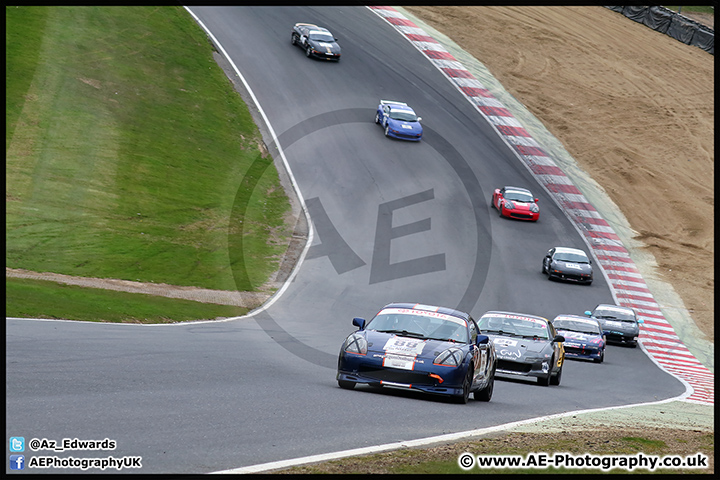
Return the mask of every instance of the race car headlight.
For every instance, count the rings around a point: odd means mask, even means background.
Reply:
[[[504,205],[503,203],[504,208],[510,210],[515,208],[515,206],[513,202],[509,201],[504,201]]]
[[[534,213],[538,213],[539,212],[539,208],[536,203],[535,205],[534,203],[530,205],[530,211]]]
[[[434,364],[452,366],[458,366],[462,364],[463,358],[463,351],[455,347],[451,347],[440,353],[433,361]]]
[[[355,353],[365,355],[367,352],[367,341],[364,335],[356,332],[348,336],[345,342],[344,350],[351,353]]]

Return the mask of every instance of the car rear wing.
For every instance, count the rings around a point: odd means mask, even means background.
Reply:
[[[391,104],[392,105],[397,105],[408,106],[407,103],[395,101],[385,100],[380,100],[381,105]]]

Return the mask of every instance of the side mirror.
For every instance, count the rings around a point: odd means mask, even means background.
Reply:
[[[564,342],[565,340],[565,338],[561,335],[557,335],[553,338],[553,342]]]
[[[583,313],[587,316],[592,316],[592,312],[590,311],[586,311]]]
[[[417,121],[420,122],[422,119],[422,117],[417,117]]]
[[[534,199],[535,203],[539,202],[539,198],[536,198]]]
[[[637,320],[638,324],[643,324],[644,322],[644,320],[643,319],[639,319]]]
[[[476,339],[476,343],[477,345],[488,344],[489,342],[489,337],[486,335],[479,334]]]
[[[366,320],[362,318],[358,317],[354,317],[356,318],[353,318],[352,324],[357,327],[358,327],[359,330],[364,330],[365,324],[366,324]]]

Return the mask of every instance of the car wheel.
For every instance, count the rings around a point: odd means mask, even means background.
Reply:
[[[311,57],[311,48],[309,45],[306,49],[306,55],[307,57]]]
[[[338,380],[338,384],[341,388],[346,389],[353,390],[356,384],[357,383],[349,381],[339,380]]]
[[[384,132],[384,133],[386,137],[389,136],[389,126],[386,126]]]
[[[547,273],[546,265],[544,261],[543,260],[542,269],[542,273],[545,274]]]
[[[560,385],[563,367],[561,366],[557,374],[554,376],[551,375],[549,380],[551,385]]]
[[[494,195],[491,199],[491,208],[497,208],[495,204],[495,200]]]
[[[296,45],[297,41],[297,36],[294,32],[291,37],[291,41],[292,45]]]
[[[498,213],[501,218],[503,215],[503,207],[502,202],[498,207]]]
[[[375,122],[376,124],[380,124],[380,120],[379,115],[380,114],[376,113],[375,118]]]
[[[467,371],[466,375],[463,381],[462,388],[462,393],[455,397],[455,401],[460,404],[467,404],[470,394],[470,390],[473,377],[474,368],[472,364],[470,364]]]
[[[481,390],[474,392],[473,396],[475,400],[482,401],[486,402],[491,400],[493,394],[495,377],[495,369],[493,369],[490,376],[490,379],[486,387]]]
[[[537,383],[542,386],[549,386],[550,384],[551,373],[550,372],[547,376],[543,377],[538,377],[537,379]]]

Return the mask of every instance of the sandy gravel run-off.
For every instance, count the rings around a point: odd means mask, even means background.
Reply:
[[[443,33],[487,67],[503,86],[532,112],[565,147],[583,170],[599,183],[628,220],[637,237],[657,259],[657,275],[674,287],[700,330],[714,343],[714,56],[694,46],[686,45],[603,7],[405,7],[406,10]]]

